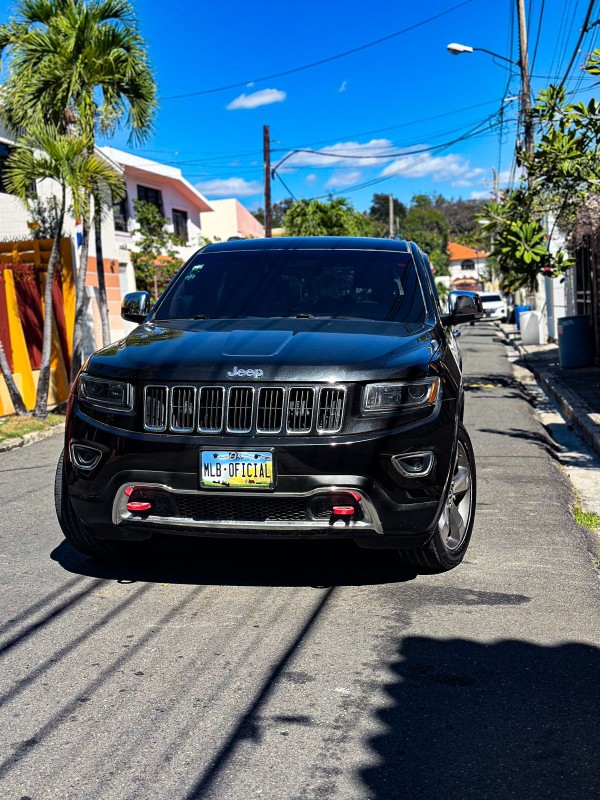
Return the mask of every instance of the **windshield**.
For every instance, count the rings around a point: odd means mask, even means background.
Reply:
[[[502,297],[498,294],[482,294],[480,295],[482,303],[489,302],[502,302]]]
[[[279,317],[348,317],[380,321],[425,322],[427,311],[417,271],[410,254],[399,252],[352,250],[248,250],[198,253],[158,306],[154,315],[154,320],[206,318]]]

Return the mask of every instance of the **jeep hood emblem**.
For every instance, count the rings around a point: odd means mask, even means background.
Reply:
[[[231,378],[239,377],[243,377],[255,379],[259,379],[264,375],[263,370],[259,369],[240,369],[235,365],[232,370],[227,372],[227,376]]]

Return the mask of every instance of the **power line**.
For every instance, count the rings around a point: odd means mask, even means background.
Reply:
[[[531,70],[533,74],[534,70],[541,34],[543,18],[545,7],[545,0],[541,0],[541,5],[537,32],[533,55],[531,65]]]
[[[498,103],[498,100],[491,100],[443,113],[434,115],[424,118],[409,121],[395,125],[366,131],[344,134],[329,138],[302,144],[300,147],[308,148],[318,144],[367,135],[384,132],[395,129],[414,126],[421,123],[459,114],[467,111]],[[243,153],[231,153],[206,158],[165,161],[164,163],[174,166],[188,166],[202,164],[210,162],[262,155],[261,151],[250,151]],[[289,146],[285,147],[272,148],[271,152],[283,152],[300,149],[298,146]],[[446,135],[457,129],[455,128],[439,135]]]
[[[345,193],[345,194],[375,185],[388,180],[397,176],[408,169],[412,169],[427,160],[427,155],[423,155],[418,159],[408,164],[402,169],[400,169],[392,174],[376,178],[357,184],[342,188],[319,195],[309,199],[319,199],[333,195]],[[482,125],[487,123],[490,118],[489,117],[459,139],[464,140],[487,134],[494,129],[484,130],[478,130]],[[460,140],[455,140],[440,145],[427,151],[428,153],[435,149],[441,151],[450,147]],[[404,153],[401,155],[408,155]]]
[[[579,52],[579,49],[584,38],[588,31],[588,25],[592,12],[595,0],[590,0],[590,1],[582,27],[572,56],[559,87],[562,88],[570,72]]]
[[[348,50],[304,65],[268,75],[227,85],[184,94],[163,97],[162,100],[173,100],[215,93],[245,86],[249,84],[262,82],[302,71],[316,67],[375,46],[422,27],[447,15],[472,2],[474,0],[462,0],[464,1],[437,14],[380,38]]]

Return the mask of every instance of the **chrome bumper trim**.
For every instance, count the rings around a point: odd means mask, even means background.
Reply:
[[[383,535],[383,527],[374,506],[368,497],[362,490],[351,487],[332,486],[325,489],[321,488],[302,493],[276,492],[267,496],[275,498],[304,498],[342,493],[352,491],[360,496],[363,519],[358,521],[349,521],[341,520],[333,522],[329,519],[319,520],[267,521],[213,520],[195,520],[191,518],[174,517],[144,516],[127,511],[128,500],[125,492],[126,488],[131,486],[161,490],[172,494],[191,495],[206,497],[224,496],[237,497],[259,497],[263,500],[268,498],[264,493],[253,495],[249,492],[230,492],[226,491],[212,492],[192,490],[176,490],[164,484],[140,482],[131,482],[120,486],[115,496],[112,513],[112,522],[116,525],[125,523],[130,524],[156,525],[223,530],[235,528],[240,529],[256,528],[262,530],[300,530],[320,528],[324,530],[331,529],[337,530],[372,531]]]

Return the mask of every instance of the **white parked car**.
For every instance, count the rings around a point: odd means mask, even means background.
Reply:
[[[504,297],[500,293],[479,292],[484,312],[484,318],[488,319],[500,320],[506,323],[508,315],[507,308],[507,303]]]

